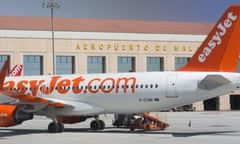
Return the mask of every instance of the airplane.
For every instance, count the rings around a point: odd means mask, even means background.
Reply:
[[[239,40],[240,34],[240,5],[232,5],[226,11],[211,31],[205,40],[188,63],[177,71],[153,72],[112,73],[98,74],[87,74],[30,76],[8,77],[5,76],[10,60],[6,61],[0,73],[0,127],[8,127],[20,124],[24,121],[32,119],[34,115],[43,115],[53,120],[48,124],[48,131],[55,133],[64,132],[64,124],[82,122],[91,117],[95,118],[90,124],[90,128],[94,130],[101,130],[105,128],[105,124],[103,120],[99,119],[99,114],[116,113],[127,114],[157,111],[164,109],[169,109],[178,106],[189,104],[230,93],[235,90],[240,90],[240,74],[236,73],[240,50],[240,44]],[[1,97],[5,97],[9,98],[11,102],[2,102]]]
[[[21,76],[22,74],[23,64],[16,64],[10,71],[8,75],[9,76]]]

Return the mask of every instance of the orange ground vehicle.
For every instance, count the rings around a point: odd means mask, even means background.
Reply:
[[[121,127],[123,126],[128,128],[132,131],[136,130],[134,129],[152,130],[163,130],[170,125],[166,122],[164,122],[155,117],[150,115],[151,114],[145,113],[140,113],[142,114],[128,115],[122,115],[118,116],[118,117],[113,124],[114,126]]]
[[[168,128],[169,124],[158,119],[159,118],[154,117],[147,113],[141,113],[143,114],[138,114],[140,117],[136,119],[133,119],[130,123],[129,127],[131,131],[134,131],[136,129],[153,130],[164,130],[167,126]]]

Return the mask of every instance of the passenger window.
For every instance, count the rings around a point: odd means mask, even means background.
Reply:
[[[150,88],[153,88],[153,84],[150,84]]]
[[[147,85],[146,83],[145,88],[148,88],[148,84]]]

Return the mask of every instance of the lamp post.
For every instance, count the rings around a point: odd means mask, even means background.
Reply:
[[[53,56],[52,54],[53,60],[53,75],[56,74],[56,66],[55,57],[55,53],[54,38],[54,17],[53,13],[54,9],[58,9],[60,6],[58,3],[54,2],[51,0],[49,0],[51,1],[46,3],[46,8],[50,8],[51,10],[51,19],[52,33],[52,50]],[[45,5],[45,3],[43,3],[43,8]]]

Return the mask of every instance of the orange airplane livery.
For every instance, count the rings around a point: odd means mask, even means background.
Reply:
[[[239,41],[240,35],[240,5],[233,5],[228,8],[221,18],[213,28],[205,40],[193,56],[189,63],[176,71],[160,72],[143,72],[121,73],[91,74],[58,75],[5,77],[9,64],[9,60],[6,61],[0,73],[0,126],[7,127],[16,125],[28,120],[32,119],[34,115],[44,115],[52,120],[48,126],[48,132],[64,132],[64,124],[82,122],[91,117],[95,118],[90,124],[90,128],[94,130],[103,130],[105,126],[104,120],[98,119],[100,114],[114,113],[123,114],[132,114],[170,109],[179,106],[193,103],[226,94],[240,89],[240,74],[236,73],[240,50],[240,45]]]

